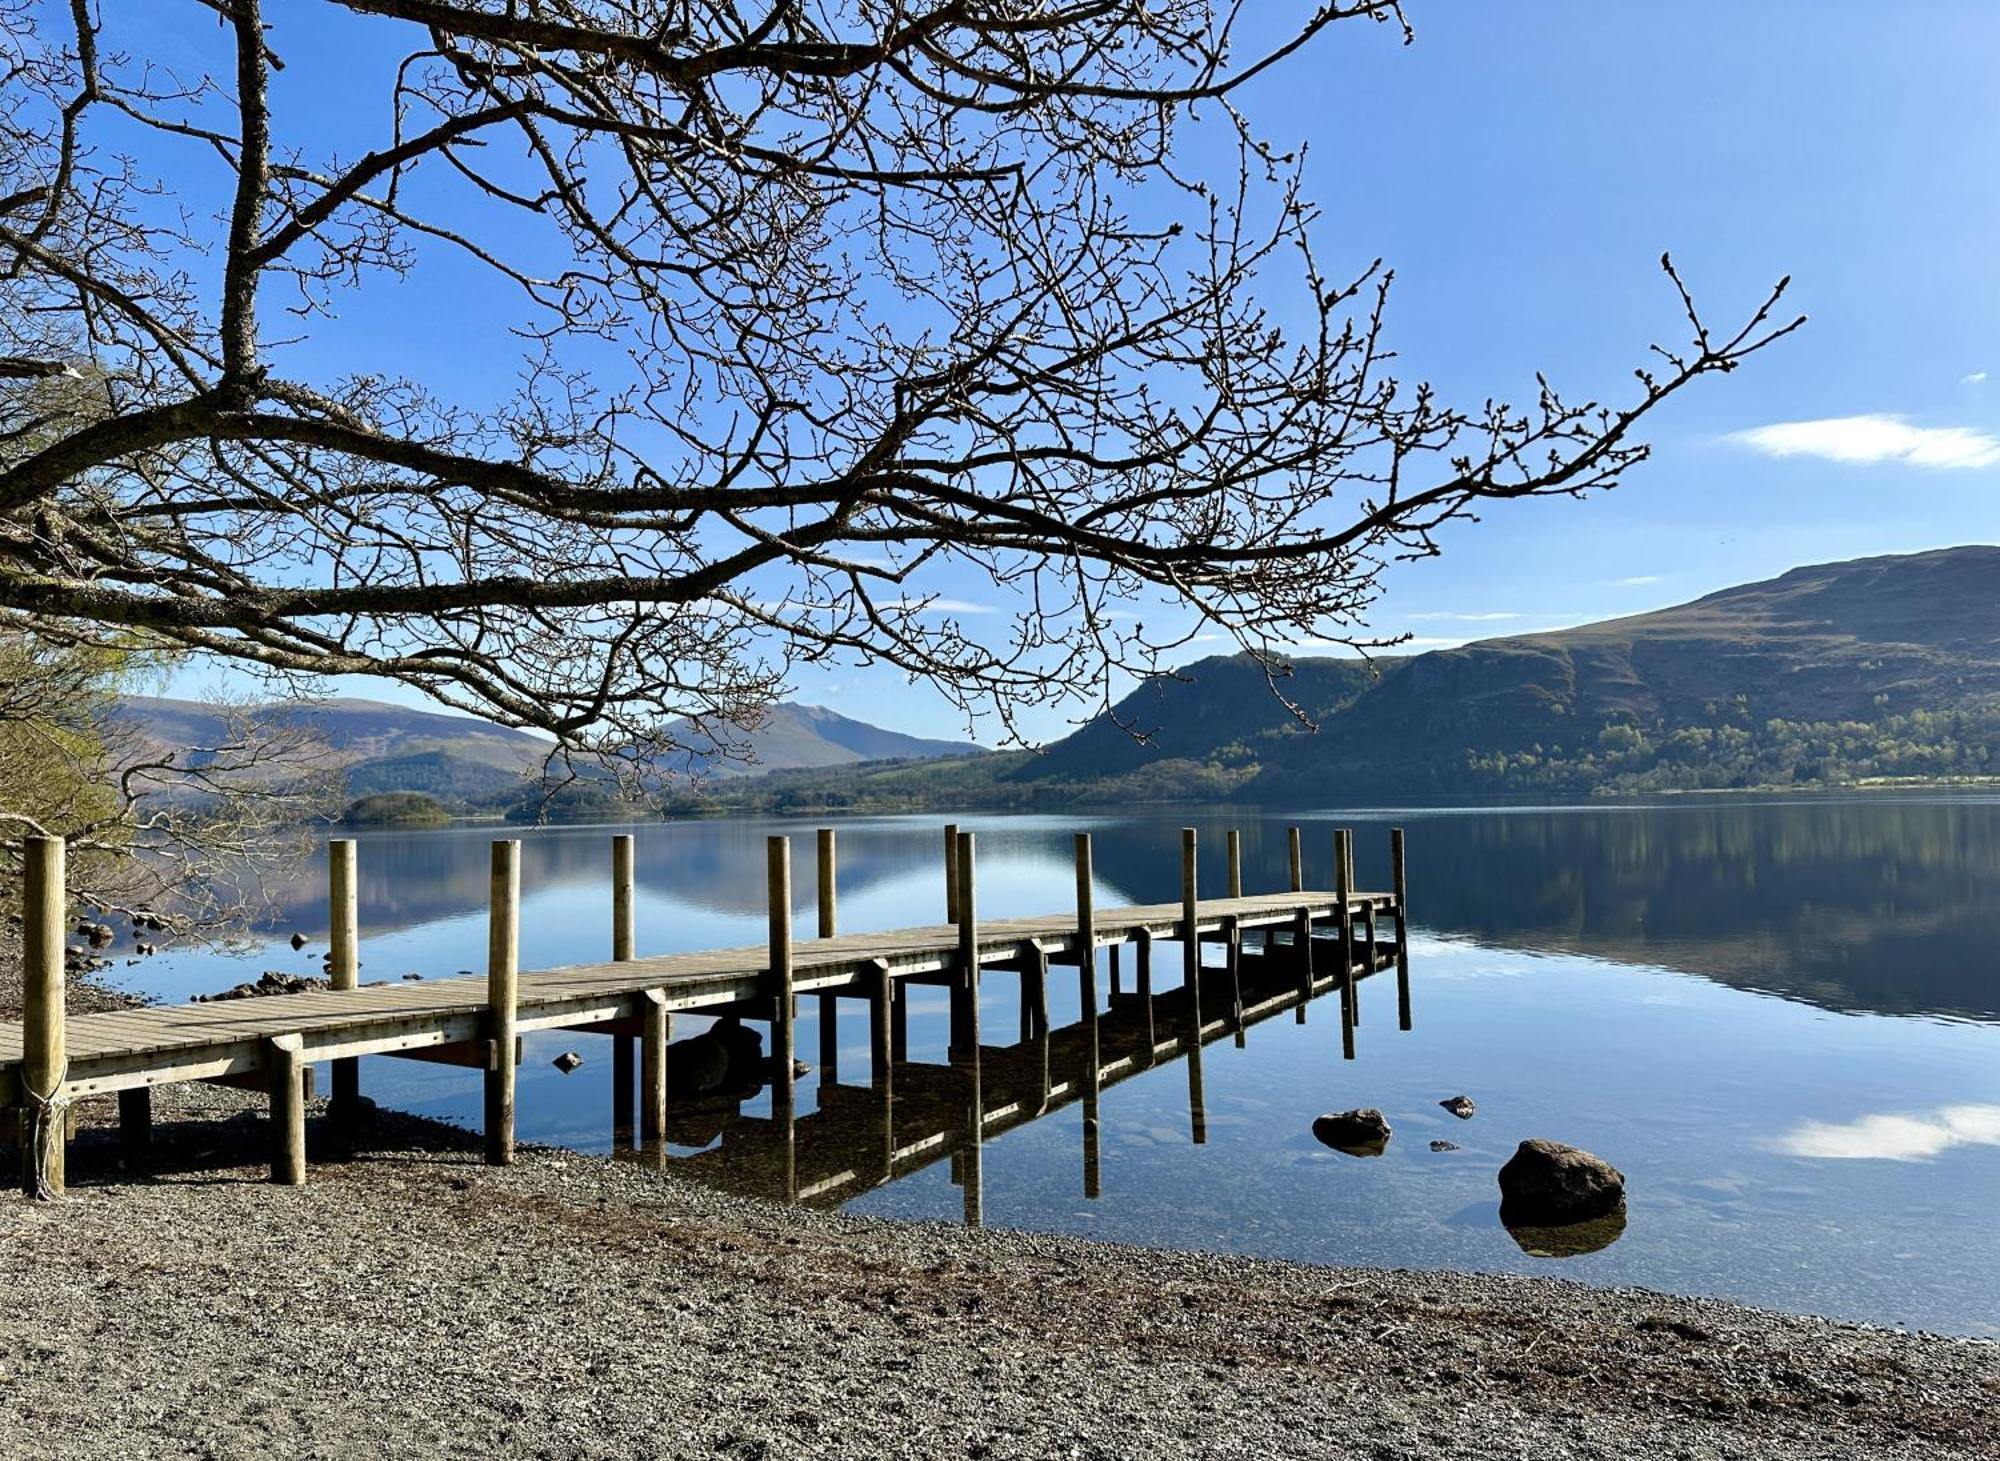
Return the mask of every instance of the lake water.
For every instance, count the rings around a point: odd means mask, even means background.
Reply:
[[[1515,1271],[1722,1296],[1781,1309],[2000,1337],[2000,1276],[1991,1243],[2000,1184],[2000,797],[1915,795],[1568,807],[1331,809],[1281,818],[1230,810],[1110,818],[960,817],[978,837],[981,917],[1061,911],[1073,897],[1072,833],[1094,832],[1099,906],[1177,899],[1180,826],[1202,830],[1204,888],[1223,887],[1223,832],[1242,829],[1248,892],[1286,887],[1285,825],[1304,827],[1308,886],[1330,885],[1334,826],[1355,827],[1360,885],[1387,887],[1387,828],[1408,829],[1414,1029],[1396,1029],[1393,975],[1363,983],[1357,1060],[1341,1060],[1337,1003],[1323,998],[1301,1025],[1288,1013],[1205,1048],[1199,1066],[1167,1062],[1104,1090],[1093,1152],[1074,1103],[985,1142],[974,1178],[985,1223],[1332,1263]],[[524,830],[522,964],[530,969],[609,956],[609,835],[637,832],[640,954],[762,941],[765,836],[793,833],[801,938],[811,931],[812,826],[747,821]],[[483,969],[487,843],[507,830],[476,826],[360,836],[363,979]],[[868,1178],[880,1112],[869,1100],[867,1019],[850,1003],[838,1031],[842,1087],[821,1113],[818,1075],[800,1081],[800,1168],[855,1178],[823,1200],[901,1218],[964,1220],[966,1160],[941,1158],[885,1185]],[[1536,1256],[1498,1223],[1495,1172],[1523,1137],[1567,1140],[1611,1160],[1628,1176],[1628,1225],[1607,1247],[1568,1257]],[[942,920],[941,817],[840,820],[842,931]],[[609,1040],[554,1032],[531,1038],[519,1095],[521,1137],[610,1150]],[[268,968],[315,973],[325,937],[322,865],[279,893],[312,943],[300,954],[279,940],[243,956],[173,951],[120,972],[133,986],[171,999],[222,987]],[[768,1093],[677,1126],[667,1159],[702,1180],[768,1186],[768,1170],[733,1156],[768,1148]],[[363,1089],[385,1104],[476,1125],[480,1078],[457,1069],[371,1058]],[[1360,1159],[1319,1146],[1308,1128],[1323,1110],[1379,1106],[1395,1128],[1384,1155]],[[944,994],[913,990],[909,1055],[943,1061]],[[981,1012],[988,1045],[1010,1043],[1017,1025],[1016,980],[989,972]],[[1051,980],[1057,1026],[1077,1018],[1076,979],[1060,968]],[[810,1062],[819,1052],[809,999],[797,1049]],[[1461,1123],[1436,1103],[1464,1092],[1478,1115]],[[1160,989],[1178,984],[1178,951],[1164,946]],[[586,1063],[566,1076],[549,1063],[570,1048]],[[915,1121],[924,1087],[896,1102]],[[680,1016],[677,1037],[707,1024]]]

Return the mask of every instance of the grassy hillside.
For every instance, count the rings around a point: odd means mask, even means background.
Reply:
[[[1106,716],[1038,753],[980,757],[916,769],[895,766],[784,774],[715,794],[704,805],[768,809],[1103,805],[1230,798],[1282,802],[1384,795],[1578,794],[2000,776],[2000,547],[1970,547],[1807,567],[1668,609],[1564,631],[1487,641],[1397,661],[1302,659],[1279,685],[1318,727],[1311,730],[1287,710],[1257,667],[1242,657],[1212,657],[1143,684]]]
[[[1408,794],[1538,790],[1615,791],[1990,774],[1988,751],[2000,726],[2000,548],[1972,547],[1808,567],[1661,611],[1554,633],[1484,642],[1416,657],[1329,724],[1332,745],[1282,747],[1246,790],[1268,800],[1373,789]]]

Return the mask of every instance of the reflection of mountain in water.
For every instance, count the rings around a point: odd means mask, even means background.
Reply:
[[[1980,798],[1883,798],[1868,800],[1739,801],[1437,814],[1416,810],[1353,819],[1361,884],[1387,885],[1386,825],[1407,825],[1412,908],[1419,926],[1504,946],[1560,950],[1675,969],[1840,1010],[2000,1019],[2000,991],[1990,952],[2000,945],[2000,805]],[[704,910],[753,918],[763,912],[765,836],[782,831],[794,836],[796,906],[805,917],[813,901],[812,826],[798,822],[687,821],[638,829],[637,874],[641,890]],[[1179,828],[1185,818],[1202,829],[1202,891],[1222,891],[1224,832],[1241,827],[1248,892],[1287,887],[1286,822],[1223,810],[1112,821],[1093,828],[1100,901],[1170,901],[1178,898]],[[502,828],[366,835],[360,857],[363,919],[375,931],[479,913],[487,898],[487,844]],[[939,828],[931,818],[847,823],[839,838],[843,902],[901,880],[942,879]],[[1011,865],[1048,889],[1035,912],[1066,906],[1071,837],[1085,823],[1020,817],[980,823],[982,882]],[[524,889],[608,888],[610,830],[595,827],[531,833],[523,840]],[[322,867],[310,867],[274,892],[309,932],[324,930]],[[1306,823],[1307,883],[1322,888],[1331,881],[1331,817]],[[942,896],[911,907],[902,922],[936,921]]]
[[[1563,950],[1697,973],[1738,987],[1766,990],[1836,1010],[2000,1018],[2000,982],[1993,973],[2000,926],[2000,807],[1982,799],[1883,799],[1873,801],[1691,804],[1656,808],[1460,816],[1413,821],[1409,847],[1413,917],[1425,926],[1505,945]]]

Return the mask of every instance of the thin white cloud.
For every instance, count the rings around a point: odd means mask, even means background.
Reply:
[[[1791,1155],[1824,1159],[1923,1160],[1958,1145],[2000,1145],[2000,1105],[1968,1104],[1945,1107],[1924,1115],[1871,1114],[1846,1123],[1802,1122],[1775,1142],[1777,1149]]]
[[[1894,462],[1927,469],[1981,468],[2000,464],[2000,438],[1972,427],[1917,427],[1898,415],[1870,414],[1849,417],[1778,423],[1733,433],[1728,439],[1771,457],[1809,456],[1847,464]]]
[[[1627,576],[1614,581],[1616,586],[1627,587],[1648,586],[1663,581],[1663,576],[1655,574]]]
[[[1960,378],[1959,385],[1964,386],[1971,386],[1980,384],[1986,381],[1988,377],[1988,371],[1981,370],[1966,374]]]
[[[1494,622],[1516,620],[1526,617],[1523,613],[1513,611],[1463,612],[1431,612],[1413,613],[1406,616],[1412,621]]]

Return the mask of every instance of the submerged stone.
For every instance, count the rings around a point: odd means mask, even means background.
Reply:
[[[1313,1135],[1325,1145],[1350,1155],[1373,1156],[1382,1154],[1392,1133],[1392,1129],[1382,1112],[1374,1108],[1359,1108],[1342,1112],[1323,1114],[1312,1123]]]
[[[1460,1094],[1442,1100],[1438,1104],[1449,1113],[1462,1120],[1470,1120],[1476,1112],[1476,1105],[1470,1097]]]

